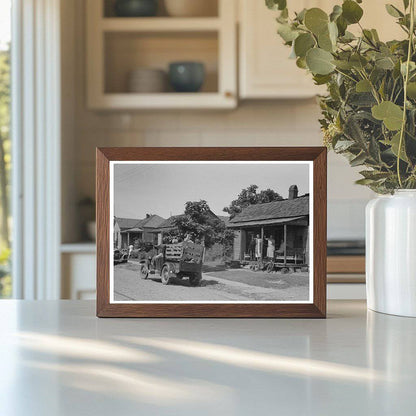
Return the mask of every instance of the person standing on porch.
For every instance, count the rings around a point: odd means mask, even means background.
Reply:
[[[272,259],[274,259],[275,245],[275,241],[272,235],[270,235],[270,236],[267,240],[267,258]]]
[[[261,259],[262,257],[262,249],[263,243],[262,239],[259,234],[256,235],[255,244],[255,255],[257,260]]]
[[[249,244],[249,248],[248,253],[249,251],[250,260],[254,260],[255,259],[256,245],[256,240],[253,235],[252,237],[251,235],[251,239]]]

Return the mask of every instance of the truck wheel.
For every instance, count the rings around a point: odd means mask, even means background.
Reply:
[[[141,265],[140,263],[139,273],[139,277],[142,279],[147,279],[149,274],[149,271],[148,267],[146,263],[142,263]]]
[[[202,280],[202,273],[196,273],[192,275],[191,275],[189,279],[190,285],[194,287],[199,286]]]
[[[169,284],[171,279],[168,266],[164,265],[161,272],[161,280],[164,285],[168,285]]]

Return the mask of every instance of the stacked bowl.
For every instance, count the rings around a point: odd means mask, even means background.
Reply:
[[[139,68],[134,70],[129,73],[128,82],[128,91],[132,93],[159,93],[167,91],[167,79],[166,72],[162,70],[158,69],[144,68]]]

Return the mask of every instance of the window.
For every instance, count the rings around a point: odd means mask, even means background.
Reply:
[[[10,256],[11,252],[10,229],[11,222],[10,211],[10,186],[11,164],[10,112],[10,61],[11,25],[11,0],[0,0],[0,298],[6,298],[11,297],[12,291]]]

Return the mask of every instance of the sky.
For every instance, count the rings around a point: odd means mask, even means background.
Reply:
[[[114,216],[140,219],[145,217],[147,213],[159,215],[164,218],[183,213],[186,201],[206,200],[212,211],[218,215],[228,215],[222,211],[224,207],[229,205],[232,200],[236,199],[241,190],[253,184],[258,185],[260,190],[270,188],[279,193],[284,198],[288,198],[288,190],[291,185],[298,185],[299,195],[309,192],[309,165],[305,163],[299,164],[252,164],[150,164],[122,164],[116,163],[114,167]]]
[[[11,0],[0,0],[0,49],[5,49],[5,45],[10,41],[11,33],[11,17],[10,12],[11,4]]]

